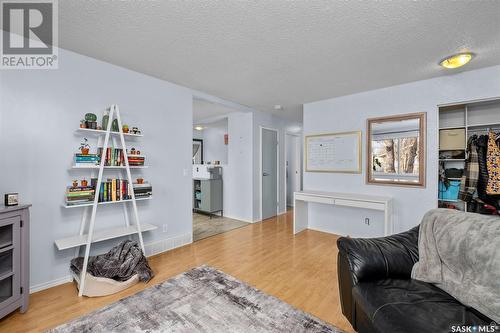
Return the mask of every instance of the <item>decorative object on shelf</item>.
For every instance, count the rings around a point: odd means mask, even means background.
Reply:
[[[72,185],[73,188],[78,187],[78,180],[73,180]]]
[[[82,119],[80,122],[80,128],[86,128],[86,123],[85,119]]]
[[[83,138],[84,140],[80,145],[79,149],[81,150],[82,155],[87,155],[89,154],[90,146],[88,143],[88,139],[87,138]]]
[[[127,126],[126,124],[122,126],[122,129],[123,133],[128,133],[129,131],[129,129],[128,124]]]
[[[106,109],[104,112],[104,114],[102,120],[102,129],[106,130],[108,125],[109,119],[109,111],[110,113],[109,109]]]
[[[136,154],[136,150],[133,146],[130,151],[131,156],[132,155],[135,155]]]
[[[140,150],[136,150],[136,155],[140,155],[141,153],[141,151]]]
[[[426,112],[416,113],[390,116],[367,119],[367,163],[366,184],[381,184],[399,186],[425,187],[425,170],[426,150],[425,152],[426,129]]]
[[[143,184],[144,183],[144,179],[142,178],[137,178],[136,182],[137,180],[137,184]]]
[[[131,133],[132,132],[134,134],[141,134],[141,131],[137,128],[139,127],[132,127]]]
[[[114,132],[119,132],[119,127],[117,118],[116,120],[115,118],[112,122],[112,126],[111,130]]]
[[[14,206],[18,205],[19,201],[18,200],[18,193],[6,193],[4,197],[4,202],[5,206]]]
[[[88,121],[93,121],[91,122],[97,121],[97,116],[95,114],[91,113],[87,113],[86,115],[85,113],[85,120]]]
[[[81,185],[82,187],[86,187],[88,186],[88,182],[85,178],[81,180]]]

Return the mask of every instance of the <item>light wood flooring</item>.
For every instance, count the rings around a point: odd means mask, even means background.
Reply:
[[[310,313],[348,332],[354,332],[346,319],[342,315],[339,300],[336,266],[336,235],[307,230],[294,237],[292,233],[292,211],[285,214],[257,223],[204,239],[189,245],[149,258],[150,265],[156,273],[154,279],[147,284],[140,283],[125,291],[110,296],[95,298],[78,297],[75,286],[69,283],[32,294],[30,298],[30,309],[24,314],[16,312],[0,320],[0,332],[38,332],[46,330],[111,303],[202,264],[207,264],[235,277],[302,310]]]

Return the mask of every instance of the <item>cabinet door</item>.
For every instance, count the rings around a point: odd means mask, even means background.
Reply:
[[[20,216],[15,216],[0,220],[0,308],[1,308],[19,299],[20,295],[20,282],[21,278],[20,273],[20,248],[21,244],[20,233]]]
[[[211,181],[209,180],[202,180],[201,183],[201,196],[200,209],[203,211],[210,212],[211,192],[210,194]]]

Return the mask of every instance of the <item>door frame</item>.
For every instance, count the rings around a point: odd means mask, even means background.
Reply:
[[[296,162],[299,169],[299,190],[303,189],[302,188],[302,173],[303,169],[301,157],[302,145],[302,133],[299,133],[285,132],[285,169],[284,171],[286,176],[287,167],[287,157],[286,159],[288,144],[291,143],[287,141],[287,136],[291,136],[296,137],[298,141],[299,147],[298,151],[296,151]],[[285,212],[288,208],[288,206],[294,206],[294,203],[292,199],[291,205],[288,204],[287,195],[288,195],[287,190],[288,190],[287,181],[286,177],[285,178],[284,186],[285,198]]]
[[[279,215],[279,208],[280,188],[279,183],[280,185],[280,158],[279,160],[280,151],[279,129],[262,126],[259,126],[259,135],[260,133],[259,140],[259,174],[260,184],[259,199],[259,203],[260,221],[264,220],[263,219],[263,208],[262,204],[263,194],[263,178],[262,174],[263,170],[263,143],[262,138],[263,130],[267,130],[276,132],[277,142],[277,151],[276,155],[277,169],[276,167],[277,173],[277,178],[276,176],[277,182],[277,197],[276,216]]]

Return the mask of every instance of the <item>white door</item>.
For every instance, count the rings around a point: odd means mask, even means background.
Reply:
[[[261,148],[262,154],[261,158],[262,164],[262,173],[261,177],[262,181],[262,194],[261,198],[262,202],[262,219],[266,219],[277,215],[277,208],[278,202],[277,198],[278,188],[277,190],[278,168],[277,152],[278,150],[278,133],[274,130],[262,128],[261,131],[262,143],[261,141],[262,149]]]

